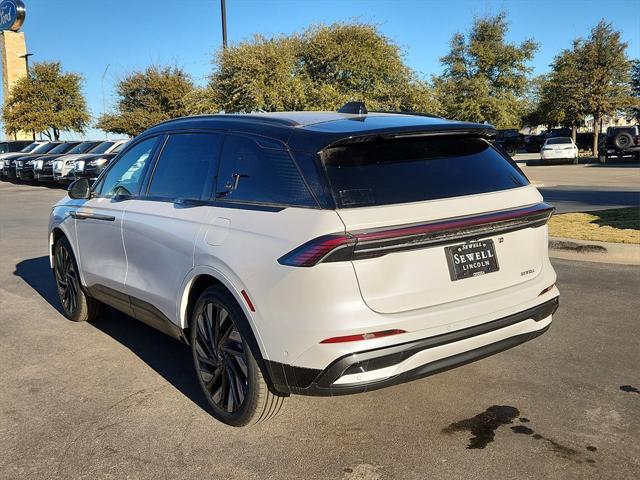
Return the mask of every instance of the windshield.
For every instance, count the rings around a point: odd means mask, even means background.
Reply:
[[[515,164],[504,157],[483,139],[452,136],[425,140],[421,138],[374,141],[327,148],[322,154],[326,171],[338,208],[408,203],[485,193],[521,187],[529,183]]]
[[[88,153],[95,154],[101,154],[106,152],[115,142],[107,141],[106,141],[99,144],[88,152]]]
[[[32,152],[32,153],[37,154],[47,153],[48,152],[60,144],[58,143],[45,143],[47,144],[42,144],[35,148]]]
[[[67,152],[68,150],[77,144],[78,143],[63,143],[58,145],[54,148],[52,149],[47,153],[54,154],[59,154]]]
[[[70,154],[79,154],[88,152],[88,151],[96,146],[102,142],[90,141],[86,141],[79,144],[75,147],[67,152]]]
[[[547,144],[549,145],[562,144],[571,144],[572,142],[571,138],[565,137],[560,137],[556,138],[551,138],[547,140]]]
[[[123,143],[114,148],[110,153],[115,154],[119,153],[127,144],[129,142],[124,142],[126,143]]]
[[[36,147],[40,145],[40,144],[34,142],[28,145],[19,151],[22,153],[27,153],[33,151]]]

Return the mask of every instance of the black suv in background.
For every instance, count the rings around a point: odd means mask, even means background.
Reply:
[[[598,155],[600,163],[604,164],[611,160],[623,160],[630,159],[640,161],[640,137],[639,126],[628,126],[624,127],[609,127],[603,140],[599,145],[599,153]]]
[[[48,182],[53,180],[53,162],[64,155],[73,155],[86,153],[101,143],[101,141],[85,141],[83,142],[74,142],[73,148],[67,150],[61,154],[48,157],[44,159],[40,158],[34,164],[34,178],[41,182]]]
[[[91,181],[95,181],[100,174],[120,152],[128,143],[123,143],[110,153],[106,154],[94,154],[90,153],[82,157],[78,158],[75,162],[74,169],[71,173],[74,179],[87,178]]]
[[[65,154],[81,142],[72,141],[70,142],[59,142],[50,150],[44,153],[29,154],[13,160],[15,167],[15,177],[21,180],[33,180],[35,167],[38,161],[45,161],[42,159],[48,159],[57,158],[61,155]]]
[[[24,148],[36,143],[30,140],[26,141],[18,140],[20,141],[6,141],[0,142],[0,154],[6,153],[10,153],[22,151]]]
[[[504,129],[502,130],[498,130],[494,141],[495,145],[499,146],[511,156],[515,155],[517,151],[524,147],[524,136],[515,129]]]

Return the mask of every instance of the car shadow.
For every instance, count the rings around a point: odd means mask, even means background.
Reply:
[[[126,347],[194,403],[204,410],[209,411],[207,402],[200,389],[194,372],[190,348],[178,341],[110,307],[105,307],[97,320],[88,322],[94,327]],[[22,261],[16,265],[14,275],[20,277],[54,308],[61,313],[61,309],[54,280],[47,255]]]
[[[54,279],[50,266],[49,259],[47,256],[43,256],[35,258],[24,260],[18,263],[15,268],[14,275],[20,277],[28,284],[44,299],[56,310],[62,314],[62,309],[60,304]]]

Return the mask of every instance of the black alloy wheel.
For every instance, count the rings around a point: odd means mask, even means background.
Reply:
[[[70,253],[64,245],[60,245],[55,254],[55,266],[54,271],[58,292],[64,311],[69,315],[73,315],[77,308],[79,287],[78,275],[75,266],[72,261]]]
[[[271,392],[264,379],[250,347],[241,333],[240,325],[248,326],[246,316],[232,295],[221,285],[206,288],[196,303],[191,314],[190,331],[190,340],[195,368],[199,384],[211,408],[212,416],[231,426],[243,426],[257,423],[273,417],[279,413],[285,397]]]
[[[248,388],[248,367],[242,339],[235,326],[228,311],[221,305],[212,301],[204,304],[196,320],[196,330],[197,334],[196,349],[199,375],[213,403],[225,412],[230,413],[236,412],[241,406],[246,396]]]
[[[72,249],[68,241],[65,237],[61,237],[56,243],[53,252],[54,276],[58,294],[62,307],[62,311],[66,318],[78,322],[92,320],[98,316],[100,312],[101,303],[87,295],[81,287],[79,271]]]

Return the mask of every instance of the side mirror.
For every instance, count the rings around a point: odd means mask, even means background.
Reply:
[[[75,199],[87,199],[91,198],[91,186],[88,178],[80,178],[71,183],[68,189],[68,193],[70,198]]]

